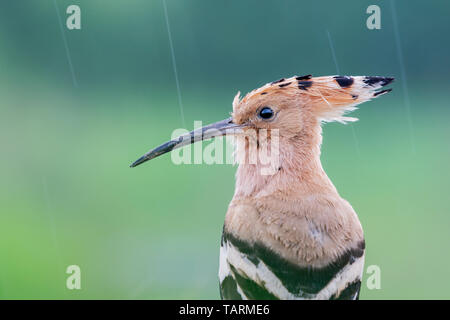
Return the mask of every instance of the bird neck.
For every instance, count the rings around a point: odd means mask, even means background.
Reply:
[[[306,196],[313,194],[321,194],[326,193],[337,194],[336,189],[324,171],[320,159],[320,148],[322,140],[322,131],[319,121],[304,126],[303,130],[293,135],[284,136],[280,133],[279,140],[279,156],[277,161],[271,161],[269,166],[273,165],[268,171],[268,165],[259,162],[255,164],[247,163],[241,163],[237,171],[236,180],[235,198],[251,197],[254,198],[266,196],[278,196],[281,198],[292,197],[296,198]],[[243,152],[248,153],[248,145],[243,149],[237,148],[237,155]]]
[[[363,239],[363,232],[357,216],[350,204],[340,197],[336,189],[324,171],[320,161],[321,128],[319,124],[306,129],[300,133],[289,137],[280,137],[280,169],[274,175],[262,175],[260,164],[240,164],[237,172],[236,189],[225,218],[225,230],[242,240],[251,243],[259,243],[275,252],[285,259],[302,266],[324,267],[338,258],[349,248],[357,246]]]

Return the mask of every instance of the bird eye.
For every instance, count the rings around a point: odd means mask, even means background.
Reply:
[[[265,120],[271,119],[274,115],[274,111],[269,107],[264,107],[260,110],[259,115],[259,117]]]

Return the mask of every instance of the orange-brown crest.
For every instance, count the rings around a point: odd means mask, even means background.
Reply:
[[[238,124],[245,123],[257,128],[276,128],[293,133],[301,128],[305,122],[318,120],[323,122],[336,121],[341,122],[356,121],[356,118],[346,117],[346,113],[355,110],[357,105],[390,91],[391,90],[377,90],[392,82],[393,78],[382,77],[352,76],[335,76],[313,77],[308,75],[300,77],[296,76],[272,82],[250,92],[241,99],[239,92],[235,97],[233,103],[233,121]],[[261,119],[257,113],[265,106],[271,107],[276,115],[272,119],[268,120]]]

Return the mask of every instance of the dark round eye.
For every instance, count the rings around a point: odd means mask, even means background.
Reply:
[[[274,111],[269,107],[264,107],[260,110],[259,115],[262,119],[268,120],[266,119],[271,119],[274,115]]]

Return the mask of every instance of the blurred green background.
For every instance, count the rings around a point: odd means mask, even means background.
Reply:
[[[1,1],[0,12],[0,298],[112,299],[219,298],[217,273],[220,235],[225,212],[233,193],[235,167],[228,165],[174,165],[167,155],[132,170],[127,166],[149,149],[168,139],[175,128],[192,128],[194,119],[207,123],[223,119],[229,114],[236,91],[246,92],[278,78],[295,75],[372,75],[395,76],[394,92],[366,104],[353,114],[361,120],[353,125],[329,124],[324,127],[323,165],[343,197],[349,200],[359,215],[365,231],[367,246],[366,267],[373,264],[381,267],[381,290],[370,290],[363,284],[361,299],[413,299],[449,298],[450,240],[450,189],[449,110],[450,3],[446,1],[376,1],[381,9],[381,30],[366,29],[366,8],[375,1],[280,1],[166,0],[167,19],[163,0]],[[80,265],[82,274],[82,290],[66,290],[67,265]],[[73,3],[81,6],[81,30],[66,29],[66,8]],[[170,30],[184,116],[183,124],[167,25]]]

